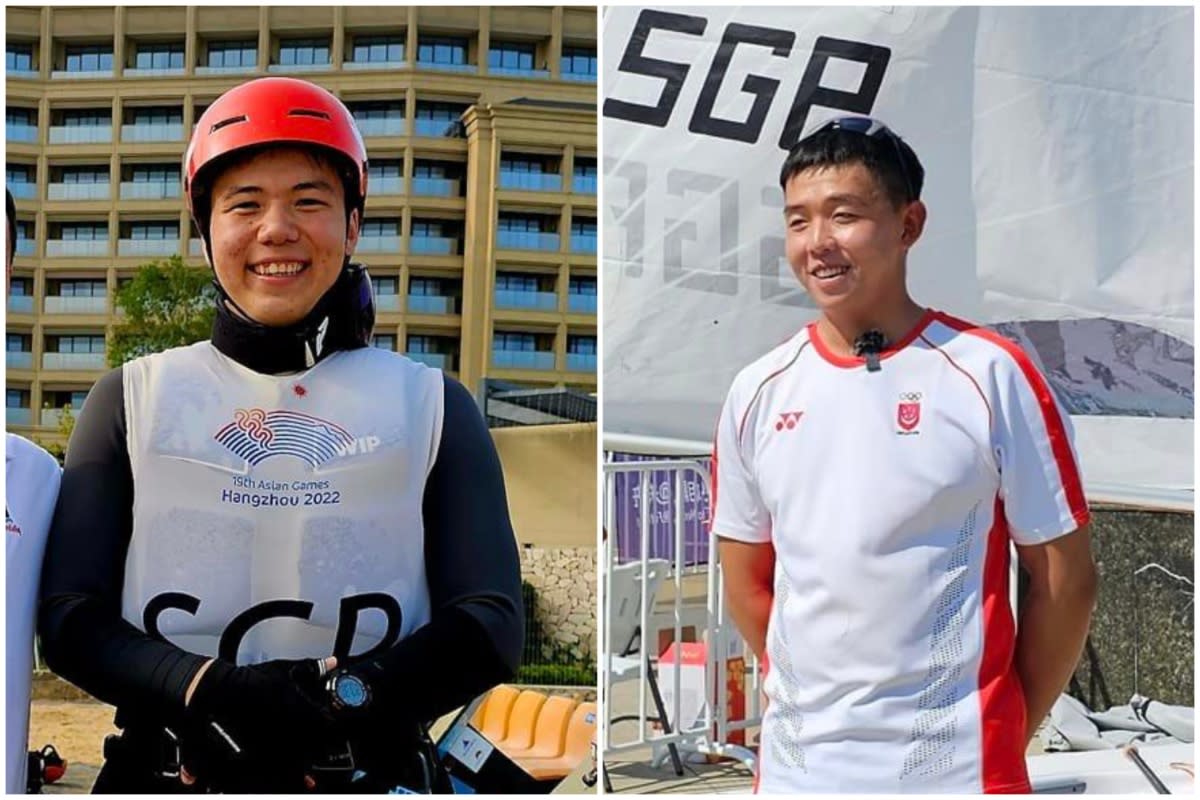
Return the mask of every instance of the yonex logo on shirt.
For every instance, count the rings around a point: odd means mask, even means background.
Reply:
[[[775,431],[791,430],[796,427],[804,413],[803,411],[795,411],[791,412],[785,412],[778,415],[778,419],[775,424]]]

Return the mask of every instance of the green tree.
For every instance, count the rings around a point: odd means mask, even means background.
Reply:
[[[178,255],[141,266],[132,280],[116,292],[116,303],[124,310],[124,321],[113,326],[107,348],[109,366],[116,367],[137,357],[196,342],[209,337],[215,311],[209,270],[186,266]]]

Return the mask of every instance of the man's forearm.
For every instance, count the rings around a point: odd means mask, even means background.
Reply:
[[[1095,584],[1088,584],[1071,591],[1056,591],[1031,589],[1026,598],[1021,615],[1016,646],[1016,665],[1024,693],[1027,714],[1026,727],[1026,741],[1031,740],[1040,724],[1068,683],[1077,664],[1086,639],[1095,602]]]
[[[741,634],[757,657],[761,660],[765,651],[766,633],[774,594],[766,589],[758,587],[740,586],[735,588],[727,581],[726,586],[726,596],[730,615]]]

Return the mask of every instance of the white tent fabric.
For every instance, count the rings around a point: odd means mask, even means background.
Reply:
[[[1040,364],[1072,416],[1087,490],[1191,505],[1193,478],[1193,10],[1189,8],[1036,8],[609,7],[604,16],[603,220],[604,424],[608,449],[640,439],[691,452],[711,439],[722,400],[736,371],[813,319],[815,311],[784,260],[778,170],[795,133],[832,116],[863,112],[884,120],[912,145],[925,164],[929,224],[910,258],[910,284],[919,302],[999,329],[1020,342]]]

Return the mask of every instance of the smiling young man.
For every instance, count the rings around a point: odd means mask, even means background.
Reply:
[[[366,153],[348,109],[324,89],[295,79],[265,78],[232,89],[212,104],[196,126],[184,163],[185,194],[215,277],[217,312],[211,340],[132,361],[98,381],[81,413],[70,445],[43,584],[40,623],[45,655],[52,669],[116,708],[121,737],[108,743],[95,791],[373,792],[442,789],[423,725],[512,675],[519,659],[523,630],[518,558],[497,454],[474,400],[460,384],[403,356],[368,347],[375,311],[366,269],[351,262],[368,191]]]
[[[1067,418],[1032,361],[1017,346],[989,331],[918,304],[906,290],[907,255],[924,231],[923,169],[911,148],[880,122],[865,118],[842,118],[823,125],[795,146],[782,168],[788,261],[821,312],[817,320],[737,375],[717,426],[715,522],[731,614],[748,642],[768,666],[757,787],[762,792],[1002,793],[1030,791],[1023,753],[1035,729],[1069,680],[1086,636],[1097,585],[1088,539],[1088,517]],[[1032,579],[1017,628],[1009,606],[1009,542]]]

